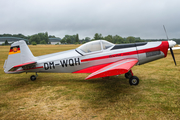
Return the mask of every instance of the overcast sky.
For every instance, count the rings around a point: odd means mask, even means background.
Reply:
[[[153,38],[166,38],[165,31],[164,33],[163,25],[165,25],[169,38],[180,38],[180,0],[0,0],[0,34],[8,33],[12,34],[16,34],[21,33],[25,35],[30,35],[38,33],[47,31],[49,35],[54,35],[61,38],[68,34],[73,35],[78,33],[80,38],[88,37],[93,38],[95,33],[100,33],[104,36],[111,35],[119,35],[122,37],[134,36],[148,39]]]

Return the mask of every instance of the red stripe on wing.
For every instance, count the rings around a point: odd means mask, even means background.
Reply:
[[[111,76],[123,74],[128,72],[138,61],[137,59],[124,59],[106,66],[100,69],[95,72],[94,72],[87,77],[86,80],[89,79],[91,79],[103,77]]]

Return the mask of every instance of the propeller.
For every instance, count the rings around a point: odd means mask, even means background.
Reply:
[[[174,61],[175,65],[177,65],[176,62],[174,55],[172,48],[170,48],[170,51]]]
[[[173,41],[169,41],[169,40],[164,24],[163,27],[166,34],[167,39],[169,44],[170,51],[175,64],[176,65],[177,65],[176,62],[172,48],[172,47],[177,43]]]

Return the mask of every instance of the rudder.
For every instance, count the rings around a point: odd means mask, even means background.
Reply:
[[[29,62],[35,61],[36,59],[32,53],[24,40],[19,40],[21,41],[14,42],[11,46],[9,53],[8,58],[5,62],[4,67],[4,72],[7,73],[8,73],[8,71],[12,68],[17,65],[22,64]]]

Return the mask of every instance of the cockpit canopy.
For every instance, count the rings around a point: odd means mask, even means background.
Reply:
[[[98,51],[105,50],[112,47],[113,46],[115,45],[107,41],[103,40],[95,40],[97,41],[92,41],[84,44],[77,48],[76,50],[77,50],[82,53],[82,52],[86,54],[87,53],[89,53]]]

